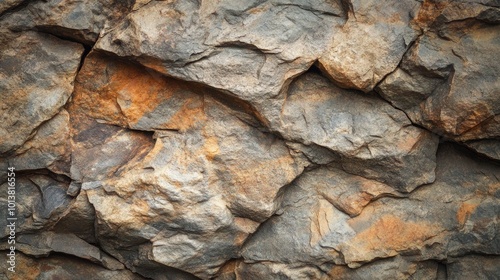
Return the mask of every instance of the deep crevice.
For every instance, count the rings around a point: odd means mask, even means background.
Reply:
[[[77,75],[76,74],[75,79],[76,81],[76,77],[82,68],[84,64],[86,58],[89,54],[93,48],[93,46],[83,45],[84,49],[84,52],[82,53],[80,62],[79,66],[77,70]]]
[[[24,1],[15,6],[9,8],[0,14],[0,20],[6,15],[18,12],[22,10],[30,4],[35,2],[39,2],[40,1],[25,0]]]
[[[31,30],[38,33],[50,35],[64,41],[66,41],[78,44],[83,46],[85,50],[89,49],[88,53],[93,47],[93,44],[90,44],[79,41],[77,39],[57,33],[55,33],[50,31],[52,30],[39,27],[36,27]]]
[[[16,177],[22,177],[32,175],[45,175],[60,183],[62,183],[69,184],[71,181],[71,177],[70,179],[67,175],[55,173],[49,170],[49,169],[44,168],[42,169],[22,170],[16,171]]]
[[[356,19],[356,15],[354,11],[353,5],[351,0],[340,0],[342,7],[344,10],[346,20],[349,20],[349,15],[350,17],[351,13],[355,20]]]
[[[80,45],[84,48],[83,52],[80,57],[80,62],[76,72],[75,79],[75,81],[77,77],[84,64],[84,62],[86,58],[93,48],[95,44],[95,41],[91,46],[90,44],[86,44],[73,38],[59,34],[51,32],[49,31],[51,30],[46,30],[39,28],[35,28],[34,32],[35,31],[39,33],[46,34],[53,36],[61,40],[67,41],[79,44]],[[72,93],[70,97],[74,94]],[[68,103],[66,101],[65,105]]]
[[[348,17],[347,12],[349,11],[345,10],[345,9],[343,1],[342,2],[342,8],[343,8],[346,15],[338,14],[332,12],[321,10],[315,9],[312,7],[308,7],[303,5],[290,3],[272,4],[275,6],[295,7],[312,13],[317,16],[320,15],[330,16],[335,17],[340,17],[344,16],[346,18]],[[349,1],[351,0],[346,0]],[[352,9],[352,4],[351,7]]]
[[[480,142],[484,140],[486,141],[491,140],[496,141],[500,146],[500,139],[474,139],[476,140],[472,140],[463,142],[456,142],[452,140],[450,142],[458,144],[466,150],[478,157],[482,159],[493,161],[491,162],[500,164],[500,159],[491,157],[473,148],[468,145],[471,142]]]
[[[465,143],[457,142],[453,140],[449,139],[444,139],[443,143],[448,143],[453,145],[453,147],[468,157],[472,159],[479,160],[483,162],[488,163],[492,165],[500,165],[500,161],[490,158],[485,155],[481,154],[477,152],[473,149],[465,145]]]

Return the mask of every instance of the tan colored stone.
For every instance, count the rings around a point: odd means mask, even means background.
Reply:
[[[185,130],[199,122],[203,121],[203,100],[200,95],[193,94],[193,89],[180,81],[170,78],[165,78],[154,72],[128,62],[120,61],[92,52],[88,57],[77,79],[73,101],[75,110],[80,110],[82,114],[113,124],[140,130],[159,130],[163,129],[178,130]],[[108,73],[105,75],[95,75],[101,73]],[[178,96],[183,96],[181,100]]]
[[[354,0],[349,2],[352,8],[347,21],[331,38],[329,43],[323,54],[318,60],[320,68],[336,83],[345,88],[351,88],[369,92],[388,74],[396,68],[407,49],[416,38],[419,33],[410,24],[419,8],[420,4],[414,1],[378,1]]]
[[[167,267],[182,269],[201,277],[211,277],[228,259],[237,257],[239,249],[260,223],[272,215],[278,206],[280,190],[302,172],[303,166],[295,162],[284,142],[247,124],[255,121],[245,106],[236,114],[223,103],[225,98],[207,89],[169,78],[161,77],[143,67],[112,59],[97,53],[91,53],[79,75],[74,97],[70,107],[73,121],[73,144],[74,156],[72,177],[81,179],[83,190],[96,211],[98,239],[113,255],[133,268],[137,260],[143,260],[139,249],[131,260],[128,252],[114,248],[126,240],[150,242],[144,249],[152,260]],[[122,162],[115,156],[109,167],[104,160],[119,149],[126,148],[125,144],[135,146]],[[153,147],[148,145],[147,134],[110,126],[111,124],[155,132],[156,142]],[[94,78],[95,73],[109,73],[104,77]],[[105,121],[106,125],[96,123],[93,119]],[[98,166],[98,172],[91,171]]]
[[[356,223],[363,224],[367,221],[360,220],[349,222],[350,226],[356,229],[357,235],[346,244],[341,246],[341,249],[347,262],[358,262],[364,260],[370,254],[376,254],[385,257],[391,257],[405,251],[417,250],[423,246],[425,241],[441,233],[444,229],[437,225],[429,223],[423,222],[418,223],[405,221],[398,217],[391,214],[379,217],[377,221],[372,224],[368,228],[361,230],[357,230],[360,226]]]

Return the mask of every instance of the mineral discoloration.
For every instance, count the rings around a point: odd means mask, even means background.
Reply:
[[[16,167],[16,273],[9,272],[5,262],[1,264],[0,279],[240,279],[500,279],[499,219],[500,207],[500,125],[499,66],[495,56],[499,51],[500,5],[495,1],[256,0],[84,1],[57,0],[39,1],[7,0],[0,4],[0,189],[8,190],[7,167]],[[11,251],[4,213],[0,218],[0,250]],[[0,214],[9,207],[9,193],[1,191]]]

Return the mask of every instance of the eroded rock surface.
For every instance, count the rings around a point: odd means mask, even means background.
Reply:
[[[81,176],[82,186],[97,214],[97,234],[102,246],[120,256],[123,261],[133,266],[129,250],[123,252],[116,247],[114,235],[118,234],[139,244],[149,242],[135,253],[139,257],[139,250],[147,250],[155,262],[184,270],[205,278],[215,275],[219,266],[229,259],[238,257],[238,250],[249,234],[253,233],[260,223],[273,214],[276,209],[280,190],[302,172],[303,166],[295,162],[284,142],[273,135],[264,133],[246,123],[250,116],[241,119],[231,113],[229,108],[206,93],[206,90],[186,86],[178,81],[161,77],[142,68],[93,54],[87,61],[79,77],[72,108],[77,108],[91,101],[102,105],[84,113],[94,118],[135,129],[154,130],[156,141],[153,147],[132,167],[134,161],[121,161],[127,171],[102,174],[107,168],[104,158],[110,158],[110,154],[104,154],[102,160],[89,161],[82,159],[84,167],[76,157],[72,170],[81,169],[85,174],[94,168],[100,171],[100,176]],[[120,142],[121,129],[115,128],[116,132],[106,140],[101,132],[101,141],[93,140],[104,145],[91,147],[96,154],[92,158],[100,158],[102,153],[119,151],[134,143],[133,139],[125,138]],[[95,125],[73,138],[76,150],[83,150],[83,145],[91,145],[84,135],[89,135]],[[83,78],[103,72],[109,73],[110,79],[92,82],[93,87],[89,89],[87,85],[93,79]],[[88,150],[81,155],[89,156]],[[154,100],[163,100],[158,105]],[[116,162],[110,166],[120,166]],[[131,150],[133,155],[139,152]]]
[[[495,279],[500,277],[500,242],[499,238],[500,184],[499,67],[495,56],[499,51],[499,1],[439,0],[409,1],[303,0],[213,1],[172,0],[26,1],[0,1],[0,250],[9,251],[7,221],[9,167],[15,167],[16,197],[16,273],[8,272],[8,262],[1,263],[0,279],[153,279],[158,280],[225,279]]]
[[[83,47],[78,44],[61,40],[50,35],[31,32],[20,34],[8,45],[1,46],[0,75],[0,90],[2,94],[0,132],[2,136],[0,144],[0,153],[4,154],[18,148],[26,141],[31,138],[41,124],[55,116],[71,95],[73,88],[73,84],[83,51]]]
[[[476,252],[495,255],[500,251],[498,237],[499,185],[497,175],[500,169],[497,165],[472,159],[452,145],[443,145],[438,154],[438,165],[436,182],[414,191],[407,199],[388,197],[389,193],[379,192],[382,197],[366,205],[366,200],[359,206],[364,208],[360,214],[354,217],[349,217],[340,202],[355,204],[359,203],[359,198],[368,194],[364,189],[344,193],[341,186],[330,180],[328,185],[309,178],[325,178],[315,173],[329,172],[332,177],[340,171],[315,170],[300,177],[287,192],[279,215],[268,220],[242,249],[245,262],[281,264],[286,269],[292,269],[299,264],[328,271],[330,266],[345,265],[354,268],[377,259],[384,259],[396,256],[408,256],[417,261],[433,260],[444,260],[448,257],[459,256]],[[351,175],[351,181],[365,182]],[[295,231],[294,228],[303,228],[305,231]],[[362,272],[365,266],[361,266]]]
[[[11,30],[17,31],[22,30],[35,30],[52,34],[64,38],[68,38],[90,46],[94,44],[102,31],[113,27],[114,23],[122,18],[133,9],[134,1],[130,0],[123,1],[107,0],[89,1],[51,0],[49,1],[25,1],[27,4],[20,8],[14,13],[10,13],[6,14],[1,22]]]
[[[417,1],[400,0],[382,1],[349,0],[343,2],[349,6],[348,20],[332,37],[325,51],[318,61],[321,68],[337,83],[342,87],[358,89],[367,92],[372,90],[382,79],[396,68],[403,55],[421,31],[412,24],[421,4]]]
[[[401,191],[410,191],[422,184],[434,182],[435,154],[438,138],[427,131],[413,126],[405,114],[376,97],[363,95],[355,91],[345,90],[335,86],[319,75],[305,74],[291,84],[285,103],[281,112],[282,134],[287,138],[307,144],[313,143],[327,148],[340,155],[342,164],[347,171],[387,183]]]
[[[61,255],[52,256],[47,258],[43,258],[39,259],[30,257],[21,253],[17,255],[18,264],[15,275],[11,277],[6,271],[8,267],[4,262],[1,266],[2,270],[0,278],[5,279],[13,279],[17,280],[26,279],[81,279],[85,279],[98,280],[102,279],[121,280],[142,280],[147,278],[142,277],[127,270],[111,271],[90,262],[79,259]],[[7,253],[6,251],[2,251],[2,253]]]
[[[18,226],[16,230],[17,233],[30,232],[47,229],[54,225],[63,215],[72,200],[65,194],[68,186],[67,178],[63,176],[58,176],[52,173],[40,171],[41,174],[33,174],[25,176],[18,176],[16,182],[17,196],[23,200],[17,200],[17,210]],[[7,210],[8,200],[8,195],[6,191],[0,194],[0,202],[3,208]],[[5,218],[0,221],[2,228],[2,237],[6,237],[9,232],[5,225],[9,224]],[[7,181],[0,186],[7,191]],[[6,217],[7,213],[5,213],[3,217]]]
[[[495,5],[468,3],[464,1],[443,1],[444,9],[432,29],[421,36],[405,56],[397,70],[386,78],[379,86],[379,93],[395,106],[404,110],[413,121],[437,133],[460,141],[498,138],[500,129],[498,116],[500,111],[498,73],[500,69],[495,57],[500,39],[498,22],[493,19],[500,14],[500,10]]]
[[[231,93],[252,103],[264,115],[271,125],[276,121],[276,115],[283,98],[279,91],[296,75],[306,70],[317,60],[328,75],[343,86],[369,91],[386,75],[395,69],[407,48],[416,37],[419,31],[409,25],[421,5],[414,1],[286,1],[253,1],[243,4],[238,1],[216,1],[212,3],[197,3],[189,1],[154,2],[132,13],[120,24],[96,43],[96,48],[122,56],[131,57],[148,67],[170,76],[203,83]]]

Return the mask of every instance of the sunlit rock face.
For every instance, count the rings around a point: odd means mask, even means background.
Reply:
[[[20,1],[0,1],[0,227],[0,251],[10,253],[8,218],[10,167],[15,167],[16,199],[16,270],[9,271],[10,263],[1,263],[0,279],[350,279],[500,279],[500,118],[500,67],[496,57],[500,50],[500,4],[495,1],[362,1],[240,0]]]

